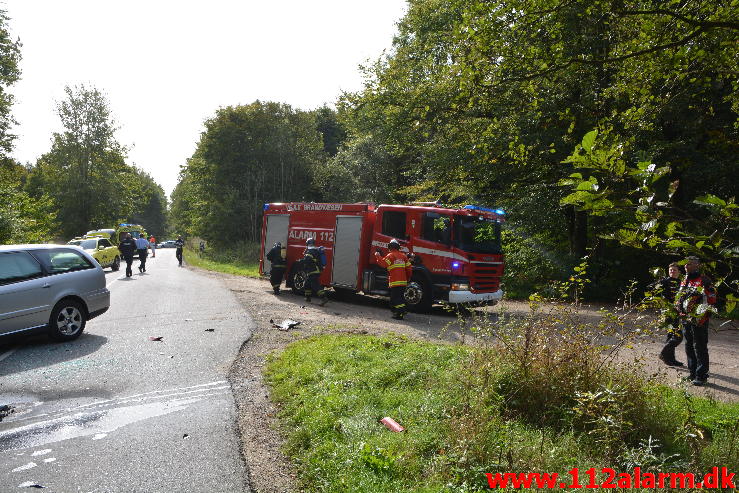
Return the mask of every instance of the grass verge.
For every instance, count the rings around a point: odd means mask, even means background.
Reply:
[[[645,472],[709,472],[712,466],[727,466],[731,472],[739,469],[739,405],[717,403],[612,370],[604,375],[590,375],[589,389],[575,387],[581,376],[569,378],[556,374],[550,377],[565,382],[551,392],[552,381],[537,373],[537,365],[527,361],[525,370],[520,367],[521,357],[509,348],[484,349],[413,341],[396,336],[323,335],[295,342],[280,354],[271,356],[265,372],[274,399],[280,407],[280,421],[287,438],[286,451],[299,468],[301,491],[342,492],[473,492],[489,490],[485,473],[557,472],[569,484],[571,468],[610,467],[628,473],[638,466]],[[404,433],[391,433],[377,421],[389,415],[406,428]],[[584,486],[588,478],[582,472],[580,478]]]
[[[243,261],[230,259],[226,260],[218,260],[212,259],[207,256],[202,256],[196,251],[189,248],[184,248],[184,254],[185,262],[191,265],[204,269],[219,272],[250,277],[260,277],[259,270],[259,265],[258,261]]]

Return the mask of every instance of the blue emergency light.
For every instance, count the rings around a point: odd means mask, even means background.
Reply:
[[[464,209],[471,210],[476,210],[490,212],[500,215],[505,215],[505,212],[501,209],[492,209],[474,205],[466,205],[462,208]]]

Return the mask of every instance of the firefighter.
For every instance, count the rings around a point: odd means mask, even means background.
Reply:
[[[304,270],[307,276],[305,291],[305,302],[311,302],[311,296],[316,293],[321,299],[318,305],[324,306],[328,301],[325,289],[321,285],[319,279],[323,267],[321,259],[321,252],[315,245],[315,240],[309,237],[306,242],[306,249],[302,260]]]
[[[286,249],[282,247],[281,242],[276,242],[272,248],[268,253],[266,257],[271,263],[270,280],[275,295],[280,295],[280,287],[286,267]]]
[[[136,248],[136,246],[131,234],[126,232],[124,239],[119,243],[118,248],[122,256],[126,262],[126,276],[127,278],[132,276],[132,268],[133,258]]]
[[[390,307],[393,314],[392,319],[403,320],[406,310],[404,294],[409,280],[411,279],[412,271],[411,263],[406,255],[400,251],[400,246],[397,240],[393,239],[388,243],[389,252],[384,258],[378,248],[375,253],[376,262],[386,267],[388,274],[388,284],[390,291]]]

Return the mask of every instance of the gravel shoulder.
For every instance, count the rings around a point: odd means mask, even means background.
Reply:
[[[294,340],[321,333],[346,333],[380,335],[392,332],[414,338],[455,343],[465,342],[464,322],[438,306],[429,314],[409,314],[404,321],[392,320],[385,299],[356,295],[350,295],[339,299],[335,295],[325,307],[305,303],[302,297],[285,290],[278,296],[273,296],[268,280],[242,277],[194,269],[203,275],[218,278],[230,289],[255,322],[253,337],[243,345],[230,370],[229,377],[238,409],[238,424],[241,435],[242,449],[249,473],[250,486],[254,492],[263,493],[298,491],[296,469],[281,451],[284,440],[277,428],[277,409],[270,401],[268,388],[264,383],[262,373],[267,355],[280,350]],[[739,331],[725,328],[710,333],[711,378],[709,387],[689,388],[691,392],[724,401],[739,401]],[[652,335],[644,338],[622,357],[639,360],[648,374],[660,376],[667,383],[676,385],[688,370],[665,367],[656,359],[663,337]],[[501,306],[512,316],[525,316],[529,310],[528,303],[507,301]],[[299,325],[287,331],[272,327],[271,319],[278,324],[285,319],[300,321]],[[597,320],[599,306],[583,307],[581,314],[584,319]],[[685,360],[683,345],[677,348],[678,359]]]

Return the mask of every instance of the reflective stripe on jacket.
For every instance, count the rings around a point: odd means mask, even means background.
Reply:
[[[379,253],[375,253],[378,263],[386,267],[388,271],[388,287],[406,286],[412,275],[412,268],[407,256],[403,253],[397,250],[392,250],[383,258]]]
[[[321,270],[320,254],[319,250],[315,247],[309,247],[305,252],[303,258],[303,262],[305,271],[308,275],[315,274],[320,274]]]

